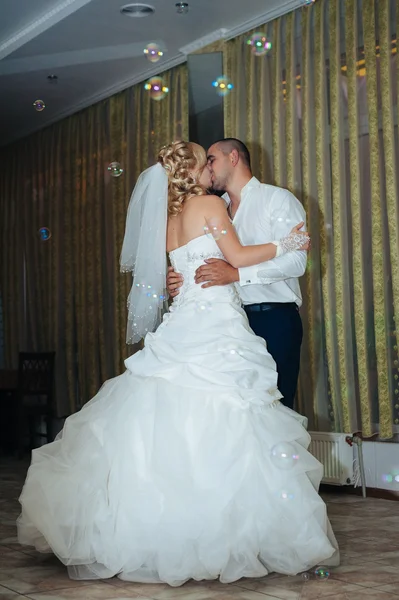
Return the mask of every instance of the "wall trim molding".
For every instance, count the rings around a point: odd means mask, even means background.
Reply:
[[[0,59],[2,59],[30,41],[71,14],[75,12],[93,0],[64,0],[53,8],[40,16],[36,17],[27,25],[18,31],[13,33],[2,43],[0,43]]]
[[[194,53],[199,50],[215,42],[220,40],[224,40],[229,32],[227,29],[222,28],[195,40],[189,44],[179,49],[182,54],[187,55]]]

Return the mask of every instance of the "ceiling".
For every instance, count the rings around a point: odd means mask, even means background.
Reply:
[[[156,10],[154,14],[144,18],[130,18],[120,14],[120,9],[129,0],[1,0],[0,39],[0,146],[8,144],[102,99],[186,60],[186,55],[221,38],[228,39],[302,5],[305,0],[187,0],[190,9],[187,14],[177,14],[175,7],[176,0],[142,0]],[[156,42],[165,53],[156,65],[149,62],[142,52],[149,42]],[[37,112],[32,105],[36,99],[42,99],[47,107],[41,112]],[[58,78],[57,83],[49,83],[47,76],[54,73]]]

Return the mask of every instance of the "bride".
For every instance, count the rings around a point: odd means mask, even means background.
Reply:
[[[306,248],[309,238],[296,227],[287,238],[268,244],[242,247],[226,212],[224,201],[205,192],[210,183],[204,148],[192,143],[175,142],[161,150],[157,164],[141,173],[130,202],[120,268],[135,271],[129,301],[127,342],[135,342],[146,336],[144,349],[125,360],[126,372],[106,382],[94,398],[79,412],[70,416],[54,442],[35,450],[21,497],[22,512],[18,520],[19,543],[33,545],[41,552],[53,552],[67,567],[72,579],[118,578],[136,582],[165,582],[176,587],[191,579],[218,579],[226,584],[244,577],[262,577],[271,572],[293,575],[319,564],[337,564],[338,550],[318,489],[323,467],[307,450],[310,438],[303,425],[304,419],[280,403],[275,364],[263,341],[251,331],[234,285],[204,289],[194,283],[194,271],[209,257],[224,258],[237,267],[252,265],[293,250]],[[184,285],[159,326],[165,305],[166,248],[174,269],[184,275]]]

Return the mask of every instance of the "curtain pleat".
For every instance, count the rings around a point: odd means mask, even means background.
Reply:
[[[387,344],[388,352],[388,372],[389,398],[393,397],[397,405],[399,398],[399,393],[396,373],[396,380],[394,365],[399,357],[394,315],[399,313],[399,202],[397,166],[399,162],[397,136],[398,127],[397,114],[397,83],[392,56],[393,40],[396,29],[392,26],[389,0],[382,0],[378,3],[379,15],[379,22],[381,89],[385,91],[381,96],[381,103],[385,181],[385,194],[382,199],[383,203],[383,234],[387,244],[386,248],[388,268],[392,275],[391,284],[388,288],[386,306],[388,334]],[[391,407],[385,406],[383,410],[391,411]],[[391,415],[387,411],[388,419]]]
[[[347,70],[346,75],[348,95],[349,157],[350,196],[351,202],[352,232],[352,246],[351,250],[353,275],[355,346],[358,366],[358,401],[360,402],[361,422],[362,429],[365,435],[371,435],[371,413],[370,409],[372,401],[370,383],[368,375],[369,363],[367,348],[365,280],[367,275],[365,266],[364,251],[366,243],[364,226],[362,228],[364,206],[362,202],[360,167],[359,132],[359,120],[357,71],[358,47],[358,6],[357,0],[349,0],[346,5],[345,33],[346,37],[346,51],[348,55],[354,56],[356,60],[346,61]],[[356,423],[356,419],[352,418],[352,422]]]
[[[328,381],[325,400],[328,404],[329,415],[331,420],[331,425],[335,430],[340,430],[340,397],[337,349],[334,324],[336,311],[334,290],[335,286],[334,275],[332,222],[331,183],[331,157],[330,136],[327,94],[328,87],[326,49],[326,13],[328,6],[323,1],[315,5],[315,62],[316,82],[315,86],[316,148],[316,165],[320,219],[320,227],[318,233],[320,237],[321,272],[322,308],[324,314],[323,323],[328,375]]]
[[[337,374],[336,389],[342,401],[336,401],[337,410],[341,431],[351,431],[351,425],[349,417],[349,399],[354,392],[350,385],[354,381],[352,363],[353,358],[352,345],[349,290],[346,284],[348,280],[348,265],[349,255],[346,232],[349,217],[346,204],[346,187],[344,162],[343,109],[341,75],[341,38],[340,25],[341,21],[340,2],[330,2],[328,20],[329,24],[330,62],[330,124],[332,211],[333,250],[335,289],[335,318],[333,323],[337,353],[336,370]]]
[[[287,172],[287,188],[294,191],[294,176],[295,152],[296,148],[295,141],[295,135],[296,115],[294,114],[295,108],[295,95],[296,91],[295,84],[294,39],[294,13],[290,13],[287,17],[286,22],[286,45],[285,68],[285,96],[284,100],[286,104],[285,110],[286,116],[286,127],[285,136],[287,152],[286,156]]]
[[[322,397],[326,386],[326,375],[323,358],[323,341],[321,333],[320,276],[320,248],[318,236],[313,236],[312,246],[308,256],[308,268],[302,283],[304,330],[302,361],[299,390],[300,409],[310,417],[310,427],[316,429],[323,426],[323,419],[322,412],[324,405]],[[318,204],[317,179],[314,167],[316,163],[315,138],[315,124],[314,95],[315,91],[314,72],[314,61],[311,51],[312,23],[313,13],[305,9],[302,13],[302,51],[301,98],[302,142],[302,199],[307,215],[307,226],[310,231],[318,231],[320,226]],[[310,371],[311,377],[306,376]],[[326,421],[329,417],[324,415]]]
[[[274,22],[273,41],[273,95],[272,99],[273,115],[273,143],[274,165],[274,183],[280,186],[284,186],[285,181],[284,172],[284,157],[282,143],[282,138],[284,129],[284,120],[282,118],[282,108],[284,104],[283,86],[282,79],[283,75],[282,62],[282,54],[281,33],[282,19],[280,18]]]
[[[388,350],[386,342],[388,337],[387,316],[386,312],[387,288],[384,281],[384,273],[387,269],[386,256],[383,250],[383,231],[381,203],[382,187],[379,123],[379,86],[377,76],[377,67],[376,44],[377,35],[375,17],[375,0],[363,0],[363,23],[368,115],[370,171],[372,233],[373,239],[372,254],[373,306],[378,401],[380,432],[382,437],[387,438],[392,437],[392,425],[391,402],[389,395],[387,360],[388,360]]]

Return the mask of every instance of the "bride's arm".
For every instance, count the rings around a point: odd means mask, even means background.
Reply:
[[[232,225],[229,219],[225,203],[222,199],[216,196],[207,196],[203,202],[203,207],[205,224],[204,227],[209,234],[213,236],[215,240],[227,261],[235,268],[251,266],[275,258],[277,254],[292,250],[305,248],[309,238],[302,232],[296,232],[304,238],[301,246],[299,246],[297,241],[297,247],[286,247],[284,243],[280,246],[276,243],[269,243],[257,245],[246,246],[242,246]]]

